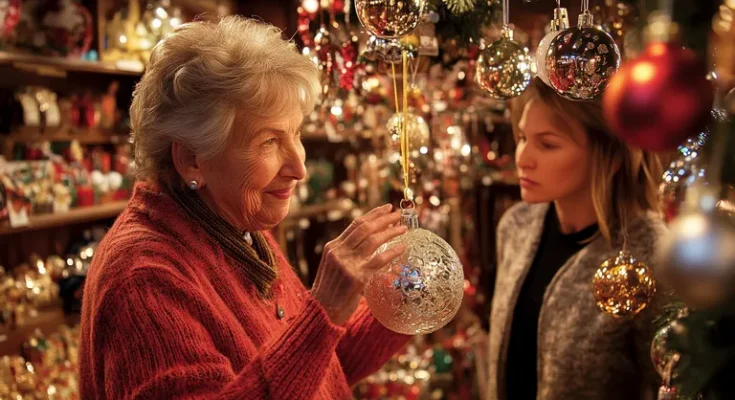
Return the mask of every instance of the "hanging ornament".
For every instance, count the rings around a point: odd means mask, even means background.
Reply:
[[[593,277],[593,292],[598,308],[602,311],[614,317],[631,317],[636,315],[649,304],[655,292],[655,280],[646,264],[637,260],[626,250],[622,250],[618,255],[603,262]]]
[[[430,143],[430,129],[428,124],[425,119],[410,112],[405,113],[406,128],[406,133],[412,148],[417,150],[423,147],[428,147]],[[386,126],[395,150],[400,151],[401,126],[404,120],[404,113],[394,114],[389,120]]]
[[[569,19],[567,9],[560,7],[559,1],[557,1],[557,7],[554,11],[554,17],[550,23],[550,30],[539,43],[539,44],[536,50],[536,62],[537,76],[546,84],[550,86],[551,85],[548,79],[548,70],[546,64],[546,57],[552,40],[557,36],[560,31],[565,30],[569,28]]]
[[[561,31],[551,42],[546,57],[546,66],[550,83],[557,93],[569,99],[576,100],[585,100],[595,98],[603,93],[610,79],[619,68],[621,58],[618,46],[610,35],[594,25],[592,16],[589,11],[588,0],[583,0],[584,8],[583,12],[579,15],[578,26]]]
[[[322,26],[314,37],[314,42],[315,62],[317,65],[320,72],[320,76],[322,91],[322,103],[325,104],[332,87],[332,78],[335,59],[335,53],[331,35],[324,25]]]
[[[687,139],[684,144],[678,147],[677,156],[671,163],[663,175],[659,190],[660,208],[663,212],[666,222],[670,223],[678,216],[686,198],[689,189],[701,184],[707,184],[707,167],[703,158],[704,147],[712,133],[709,126],[698,135]],[[730,217],[732,213],[732,202],[726,198],[717,202],[716,207],[716,214],[725,217]],[[725,112],[719,109],[713,109],[710,113],[713,123],[720,123],[725,121]],[[732,194],[735,189],[729,189],[725,194]]]
[[[365,294],[369,307],[375,318],[388,328],[396,332],[408,335],[426,334],[433,332],[449,323],[459,309],[463,297],[464,279],[463,268],[457,255],[448,243],[434,233],[418,227],[418,218],[415,208],[402,209],[401,223],[409,228],[407,233],[380,247],[376,252],[379,254],[398,244],[405,244],[409,247],[405,252],[376,273],[366,285]]]
[[[358,36],[350,31],[348,39],[343,42],[340,52],[342,59],[342,64],[340,72],[339,83],[340,88],[350,91],[354,88],[355,80],[355,74],[357,67]]]
[[[409,33],[415,29],[423,16],[426,0],[406,0],[402,1],[390,0],[355,0],[355,8],[359,20],[368,32],[380,38],[387,39],[396,39]]]
[[[650,354],[652,362],[658,374],[663,378],[665,377],[667,367],[677,353],[668,347],[668,341],[672,334],[673,326],[669,324],[657,332],[652,340],[651,345]]]
[[[613,78],[603,99],[603,106],[606,119],[613,132],[626,142],[646,150],[659,151],[674,149],[692,134],[703,130],[709,119],[709,112],[712,106],[714,95],[712,84],[706,79],[707,71],[704,62],[691,50],[683,48],[679,44],[660,39],[658,35],[655,40],[649,43],[643,55],[634,61],[625,64]],[[666,17],[659,15],[652,17],[651,28],[671,30],[669,26],[657,28],[657,24],[670,24]]]
[[[381,61],[390,64],[400,64],[402,60],[402,51],[408,51],[407,58],[413,58],[413,52],[409,51],[406,47],[402,45],[400,41],[396,39],[382,39],[371,35],[368,39],[365,48],[360,55],[370,61]]]
[[[677,217],[669,226],[670,230],[662,240],[657,252],[657,264],[661,275],[687,305],[696,308],[706,309],[715,307],[731,299],[735,280],[735,230],[729,221],[709,212],[697,212],[691,211]],[[716,204],[716,197],[712,197],[706,204]]]
[[[659,188],[661,208],[663,210],[666,223],[672,222],[679,214],[682,205],[686,197],[687,189],[703,181],[707,171],[702,167],[701,150],[691,150],[685,147],[687,155],[673,161],[665,172]]]
[[[476,78],[479,86],[494,98],[503,100],[518,96],[530,85],[531,73],[530,69],[532,61],[527,49],[513,39],[513,30],[509,27],[508,16],[508,0],[503,0],[503,10],[504,26],[501,33],[501,39],[491,44],[480,53],[476,66]]]
[[[454,14],[458,15],[466,13],[472,11],[475,7],[475,0],[443,0],[449,10]]]

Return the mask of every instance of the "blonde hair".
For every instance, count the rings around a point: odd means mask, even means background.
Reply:
[[[216,22],[195,22],[181,25],[173,35],[160,42],[153,50],[147,70],[134,91],[130,114],[138,178],[143,179],[178,180],[171,156],[171,144],[176,141],[187,146],[199,157],[210,160],[223,152],[232,134],[236,115],[245,115],[250,119],[248,128],[252,130],[259,119],[279,116],[298,105],[305,114],[312,111],[320,93],[318,71],[314,63],[299,53],[294,43],[283,39],[281,31],[275,27],[259,21],[230,15]]]
[[[600,233],[608,242],[612,241],[613,233],[617,230],[625,230],[628,222],[648,211],[659,211],[659,196],[658,188],[663,171],[662,162],[657,154],[629,146],[610,133],[604,121],[600,100],[576,101],[568,100],[558,95],[554,90],[543,83],[539,78],[535,78],[523,95],[512,102],[512,119],[514,134],[517,134],[518,126],[525,105],[532,99],[540,101],[551,109],[563,121],[577,121],[586,131],[593,162],[591,174],[591,190]]]

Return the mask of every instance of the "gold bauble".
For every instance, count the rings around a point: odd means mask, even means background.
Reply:
[[[405,120],[407,121],[406,131],[409,141],[409,151],[418,150],[422,147],[428,147],[430,143],[430,128],[425,119],[407,111]],[[404,113],[399,113],[393,115],[389,120],[386,126],[392,143],[395,150],[400,152],[400,126],[404,119]]]
[[[426,0],[355,0],[355,8],[359,19],[363,26],[372,34],[380,38],[387,39],[394,39],[406,35],[415,29],[421,20],[424,10],[426,4]]]
[[[531,78],[531,66],[532,60],[528,50],[513,40],[513,31],[507,28],[503,30],[501,39],[491,44],[481,52],[477,61],[476,72],[476,79],[479,86],[494,98],[503,100],[518,96],[529,86]]]
[[[637,260],[627,251],[623,250],[618,255],[603,262],[596,272],[593,278],[593,292],[598,308],[602,311],[615,317],[631,317],[636,315],[644,309],[651,301],[655,293],[655,281],[650,270],[645,263]]]

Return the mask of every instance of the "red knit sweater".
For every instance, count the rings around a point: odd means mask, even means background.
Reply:
[[[240,269],[175,202],[152,185],[139,183],[128,206],[98,248],[86,282],[83,305],[80,356],[81,397],[85,399],[343,399],[352,398],[350,386],[377,369],[407,341],[408,337],[388,331],[372,317],[364,301],[344,327],[332,324],[324,310],[301,283],[271,237],[269,241],[277,256],[279,276],[272,300],[261,300]],[[285,310],[284,319],[277,319],[277,304]]]

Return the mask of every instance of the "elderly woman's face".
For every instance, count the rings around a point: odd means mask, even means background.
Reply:
[[[300,108],[296,106],[292,113],[275,118],[259,120],[254,124],[251,118],[237,117],[234,124],[234,131],[226,150],[221,157],[200,164],[205,184],[203,189],[219,213],[238,228],[250,231],[270,229],[286,217],[289,210],[290,197],[297,182],[305,177],[305,152],[300,135],[300,129],[303,118]],[[253,125],[259,127],[253,130]]]

